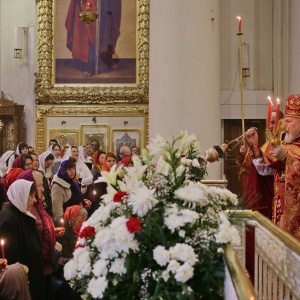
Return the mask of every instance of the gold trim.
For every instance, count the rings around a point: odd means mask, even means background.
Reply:
[[[44,152],[47,147],[47,121],[47,117],[54,116],[72,116],[76,117],[89,116],[98,117],[96,116],[117,117],[127,116],[134,117],[144,117],[144,122],[143,126],[144,130],[144,143],[145,147],[148,143],[149,135],[149,110],[147,105],[127,106],[100,106],[102,105],[96,106],[81,105],[79,106],[51,106],[43,105],[42,107],[38,105],[36,108],[36,151],[40,153]]]
[[[138,133],[139,140],[137,145],[141,151],[141,148],[147,146],[145,145],[142,146],[142,130],[140,129],[136,129],[132,128],[130,129],[112,129],[111,132],[111,149],[113,152],[117,152],[115,151],[116,146],[114,137],[114,133],[122,133],[133,132]]]
[[[257,299],[254,293],[254,288],[250,280],[246,275],[245,271],[241,265],[239,260],[237,257],[235,252],[233,248],[229,243],[225,247],[224,258],[234,286],[237,296],[238,299],[243,300],[253,300]]]
[[[35,90],[36,96],[35,100],[37,104],[48,104],[53,103],[68,104],[72,103],[79,104],[131,104],[148,103],[149,99],[149,26],[150,0],[137,0],[137,23],[136,27],[137,41],[136,50],[137,48],[137,83],[133,85],[94,85],[92,86],[87,84],[79,86],[54,86],[54,68],[53,64],[54,58],[54,15],[53,11],[56,0],[36,0],[38,15],[38,52],[37,56],[38,68],[36,75]]]

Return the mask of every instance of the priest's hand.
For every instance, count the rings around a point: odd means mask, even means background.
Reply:
[[[250,147],[256,145],[258,145],[258,139],[257,128],[253,127],[252,127],[246,131],[246,134],[245,132],[247,142]]]
[[[278,160],[282,160],[282,161],[286,158],[287,154],[287,152],[283,147],[277,146],[278,147],[274,147],[272,151],[272,155],[278,159]]]
[[[248,148],[244,145],[243,144],[240,148],[240,153],[242,156],[246,156],[247,150]]]

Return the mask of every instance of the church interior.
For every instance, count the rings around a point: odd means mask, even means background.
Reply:
[[[228,149],[217,159],[207,164],[207,175],[204,181],[209,185],[225,186],[232,192],[242,197],[243,192],[240,177],[241,166],[235,162],[240,152],[240,138],[250,128],[257,127],[259,144],[264,144],[266,140],[265,132],[269,105],[268,97],[280,100],[280,110],[284,112],[287,97],[300,93],[299,26],[300,0],[188,0],[130,0],[116,1],[109,13],[87,25],[75,15],[73,26],[79,23],[90,28],[86,33],[79,33],[79,49],[86,47],[93,52],[93,71],[84,71],[76,64],[75,37],[69,47],[68,20],[72,3],[81,0],[12,0],[0,3],[0,156],[8,150],[15,150],[19,143],[23,142],[33,147],[38,155],[48,150],[50,139],[57,139],[62,148],[91,144],[95,149],[118,154],[122,145],[144,148],[159,134],[167,140],[185,131],[196,136],[200,144],[202,157],[212,147],[228,144]],[[257,212],[246,209],[239,212],[239,216],[246,221],[239,229],[242,237],[240,246],[226,249],[225,256],[226,270],[224,299],[300,299],[300,242]],[[111,40],[100,55],[94,55],[102,46],[102,35],[96,34],[96,41],[100,46],[91,47],[90,35],[95,25],[95,33],[106,29],[109,33],[106,39]],[[252,254],[251,267],[244,271],[250,250]],[[102,3],[94,0],[87,3]]]

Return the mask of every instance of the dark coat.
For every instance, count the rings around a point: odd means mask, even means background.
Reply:
[[[5,205],[0,214],[0,237],[5,240],[4,250],[5,248],[5,257],[8,261],[8,264],[12,264],[18,262],[25,265],[29,268],[28,276],[29,282],[29,287],[32,300],[45,298],[43,267],[43,258],[42,254],[41,243],[37,229],[35,219],[23,213],[11,203]]]
[[[77,236],[73,231],[71,227],[69,225],[67,221],[65,224],[65,234],[62,236],[56,238],[58,239],[56,239],[62,246],[62,256],[65,258],[73,258],[73,251],[76,245],[77,240]]]

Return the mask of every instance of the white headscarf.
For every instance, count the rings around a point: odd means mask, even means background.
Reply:
[[[8,160],[10,157],[11,156],[16,152],[12,150],[9,150],[4,153],[3,154],[0,159],[0,168],[6,170],[8,169]]]
[[[30,194],[30,190],[33,183],[24,179],[19,179],[12,183],[9,188],[7,192],[8,199],[12,202],[11,203],[23,213],[35,219],[35,217],[27,210],[29,194]]]
[[[53,153],[49,152],[51,151],[46,151],[42,153],[39,157],[39,170],[43,172],[46,178],[48,178],[53,174],[52,169],[52,167],[47,168],[46,170],[45,167],[45,161],[48,155]]]
[[[89,161],[85,158],[84,152],[85,150],[85,146],[81,146],[79,147],[78,148],[79,155],[78,160],[80,161],[85,162]]]

